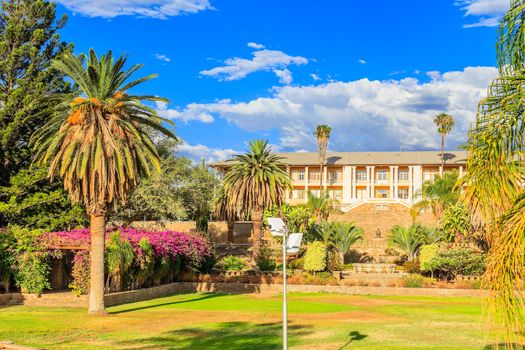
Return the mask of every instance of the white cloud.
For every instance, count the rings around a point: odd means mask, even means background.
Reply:
[[[314,81],[318,81],[322,79],[317,75],[318,74],[313,73],[309,75],[311,76],[311,77]]]
[[[363,65],[367,63],[366,60],[362,59],[358,59],[358,63],[363,64]]]
[[[510,0],[460,0],[455,3],[465,11],[465,16],[479,17],[478,18],[477,22],[464,25],[465,28],[478,27],[484,26],[489,27],[493,27],[498,25],[500,20],[509,8],[510,4]]]
[[[248,47],[253,48],[259,50],[259,49],[263,49],[266,47],[263,45],[258,43],[250,42],[247,45]]]
[[[164,19],[169,17],[176,16],[183,14],[189,14],[213,8],[209,0],[57,0],[57,2],[75,13],[81,14],[90,17],[96,17],[111,18],[126,15]]]
[[[279,79],[280,83],[283,84],[287,85],[291,84],[293,80],[291,72],[287,69],[286,68],[281,70],[277,69],[273,70],[273,71]]]
[[[154,56],[156,59],[163,61],[167,63],[171,61],[171,59],[167,56],[163,54],[155,53]]]
[[[214,162],[226,160],[237,154],[240,154],[241,152],[231,149],[211,148],[205,145],[199,144],[195,145],[191,145],[184,141],[179,147],[179,151],[183,154],[197,162],[204,158],[208,162]]]
[[[275,89],[271,97],[235,103],[228,99],[208,104],[193,104],[180,111],[182,119],[187,112],[191,116],[200,113],[219,116],[250,132],[274,129],[280,130],[280,144],[283,150],[316,149],[312,131],[317,124],[330,124],[334,131],[331,141],[331,149],[343,151],[354,150],[399,150],[400,145],[405,149],[434,149],[439,147],[439,137],[433,123],[433,117],[439,112],[448,112],[456,118],[456,126],[451,134],[447,138],[447,147],[452,148],[465,142],[468,129],[475,117],[478,101],[486,95],[486,89],[491,79],[497,76],[497,69],[493,67],[468,67],[463,70],[444,73],[434,72],[426,73],[429,81],[421,82],[414,78],[381,81],[364,79],[346,82],[337,81],[315,86],[287,86]]]
[[[308,63],[308,59],[300,56],[291,56],[281,51],[265,49],[259,49],[252,53],[253,59],[247,59],[238,57],[227,59],[224,66],[217,67],[207,70],[200,71],[201,75],[213,77],[222,80],[231,81],[241,79],[252,73],[260,71],[273,71],[283,84],[289,84],[292,80],[291,72],[286,67],[290,65],[303,65]],[[249,45],[247,46],[254,47]]]
[[[185,123],[192,121],[199,121],[205,123],[211,123],[214,121],[214,117],[210,114],[204,111],[198,105],[192,104],[187,105],[184,112],[177,109],[169,109],[167,103],[163,102],[156,102],[156,109],[158,114],[163,117],[172,120],[179,120]]]

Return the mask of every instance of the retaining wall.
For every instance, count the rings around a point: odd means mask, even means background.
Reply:
[[[282,292],[282,285],[274,284],[214,283],[182,282],[177,282],[156,287],[109,294],[105,296],[106,305],[110,306],[153,299],[177,293],[206,292],[214,292],[238,294],[247,293],[277,294]],[[487,295],[486,291],[467,289],[410,288],[392,287],[344,286],[299,285],[288,285],[288,292],[317,293],[321,292],[354,295],[410,296],[470,297],[482,297]],[[0,305],[52,306],[57,307],[80,307],[87,308],[89,298],[85,295],[78,297],[69,292],[65,291],[46,293],[39,295],[22,293],[0,294]]]

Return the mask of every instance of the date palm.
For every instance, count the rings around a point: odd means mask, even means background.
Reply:
[[[54,67],[74,82],[79,88],[76,96],[62,94],[49,97],[46,101],[51,116],[47,124],[33,135],[32,141],[36,151],[36,160],[41,163],[49,164],[48,175],[50,179],[58,175],[63,178],[64,186],[74,203],[83,203],[90,218],[91,246],[90,251],[91,268],[90,277],[89,312],[95,314],[105,314],[104,299],[104,268],[105,222],[107,214],[120,203],[125,203],[129,193],[137,186],[141,177],[149,176],[152,170],[159,170],[159,157],[155,146],[146,132],[146,128],[152,128],[170,136],[176,137],[160,124],[164,120],[152,109],[140,101],[164,101],[164,99],[152,96],[140,96],[129,94],[128,90],[154,77],[154,74],[131,82],[129,79],[142,65],[134,65],[125,71],[126,57],[122,56],[115,60],[111,52],[98,58],[94,51],[90,50],[88,57],[81,55],[77,57],[70,53],[65,54],[61,59],[53,62]]]
[[[525,35],[525,0],[511,0],[511,7],[500,23],[497,42],[497,56],[500,76],[493,80],[488,90],[488,96],[480,102],[475,124],[469,132],[467,166],[469,171],[462,180],[467,187],[463,194],[476,222],[484,224],[487,232],[489,251],[484,279],[490,295],[487,311],[489,324],[496,327],[508,348],[518,348],[514,341],[517,335],[525,333],[525,296],[523,292],[525,273],[525,194],[523,183],[525,176],[524,162],[525,132],[524,108],[525,96],[525,45],[523,39]]]
[[[328,143],[330,136],[332,130],[330,126],[322,124],[317,126],[314,135],[316,136],[318,145],[318,150],[320,165],[320,189],[321,195],[323,192],[322,188],[323,186],[323,167],[326,162],[326,156]]]
[[[450,133],[455,124],[454,118],[450,115],[446,113],[442,113],[435,116],[434,121],[441,136],[441,145],[442,155],[441,153],[442,166],[444,166],[445,160],[445,136]]]
[[[247,213],[251,213],[253,225],[253,246],[252,253],[254,262],[258,262],[261,254],[262,229],[264,209],[282,205],[285,199],[286,190],[291,188],[291,181],[288,174],[285,170],[286,165],[282,162],[282,158],[272,153],[267,141],[256,140],[249,143],[249,151],[244,154],[236,155],[231,161],[231,167],[224,178],[224,194],[227,199],[229,207],[238,209],[239,214],[245,217]]]

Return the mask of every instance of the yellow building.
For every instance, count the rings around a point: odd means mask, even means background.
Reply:
[[[446,151],[445,156],[445,166],[441,167],[441,151],[420,151],[416,152],[329,152],[323,170],[323,177],[320,176],[319,158],[317,152],[301,153],[277,153],[282,157],[292,180],[293,188],[287,195],[287,201],[291,204],[307,203],[308,192],[319,196],[321,188],[340,204],[341,210],[345,212],[366,203],[402,204],[408,207],[412,204],[425,181],[433,179],[435,175],[441,175],[445,172],[457,170],[460,177],[465,173],[466,157],[466,152],[460,151]],[[219,162],[211,165],[218,170],[221,177],[229,166],[228,162]]]

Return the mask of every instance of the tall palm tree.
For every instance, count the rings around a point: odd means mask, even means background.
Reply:
[[[320,165],[320,192],[323,193],[323,167],[326,162],[326,156],[329,138],[332,130],[330,126],[322,124],[317,126],[314,135],[316,136],[318,145],[318,150]]]
[[[441,135],[442,139],[441,143],[442,155],[441,153],[442,166],[444,166],[445,160],[445,136],[450,133],[455,124],[454,118],[450,115],[446,113],[442,113],[435,116],[434,121],[437,127],[438,131]]]
[[[245,216],[250,211],[253,224],[253,246],[252,253],[254,262],[258,262],[261,254],[262,229],[264,208],[270,208],[276,205],[282,205],[285,199],[286,190],[291,188],[291,181],[286,170],[286,165],[282,162],[282,158],[272,153],[267,141],[256,140],[249,143],[249,149],[247,153],[235,156],[231,161],[232,166],[224,177],[224,190],[230,207],[239,209],[241,215]]]
[[[49,163],[48,175],[50,179],[58,175],[63,178],[64,186],[74,202],[84,203],[90,219],[91,245],[90,251],[91,267],[90,277],[89,312],[95,314],[105,314],[104,299],[104,265],[105,223],[108,213],[120,203],[125,203],[129,193],[137,186],[141,177],[150,175],[153,169],[160,170],[158,153],[152,141],[146,132],[146,128],[152,128],[175,138],[171,132],[162,126],[161,122],[166,120],[158,116],[154,110],[144,105],[141,101],[165,101],[165,99],[152,96],[140,96],[129,94],[128,90],[156,76],[152,75],[132,81],[128,79],[143,66],[134,65],[128,69],[124,69],[127,57],[123,56],[115,59],[110,51],[99,59],[94,51],[90,50],[87,61],[85,55],[75,56],[68,52],[59,60],[53,62],[54,68],[60,71],[78,85],[78,94],[74,96],[62,94],[49,97],[46,102],[51,116],[47,124],[34,134],[32,141],[36,151],[36,160],[41,163]]]
[[[523,187],[525,176],[524,159],[525,133],[524,110],[525,92],[523,88],[525,84],[525,47],[523,39],[525,35],[525,0],[511,0],[510,8],[500,23],[496,45],[499,70],[499,77],[493,80],[488,90],[488,96],[480,102],[475,124],[470,130],[468,144],[467,174],[462,179],[467,186],[463,194],[475,221],[485,224],[489,247],[490,245],[484,282],[490,293],[489,303],[487,308],[488,322],[496,327],[508,348],[519,348],[514,343],[516,336],[525,333],[525,295],[523,291],[523,281],[525,277],[525,191]]]
[[[234,242],[234,228],[235,220],[238,216],[239,208],[234,207],[230,204],[229,199],[226,195],[224,188],[224,184],[222,182],[215,190],[212,200],[212,205],[215,216],[220,219],[226,220],[228,232],[227,233],[227,238],[228,242]]]

